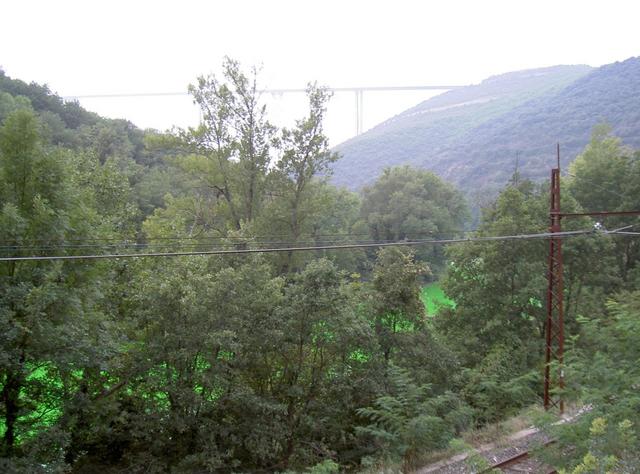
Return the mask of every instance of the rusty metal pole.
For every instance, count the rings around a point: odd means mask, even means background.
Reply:
[[[564,385],[563,362],[564,337],[563,304],[563,266],[561,237],[551,237],[549,243],[547,307],[546,332],[544,391],[544,406],[547,411],[554,407],[558,407],[561,415],[564,411],[564,403],[560,396],[554,399],[552,392],[555,388],[563,389]],[[558,143],[557,150],[557,168],[552,169],[551,175],[550,198],[550,233],[561,232],[560,189],[560,152]],[[557,373],[552,373],[552,364],[557,364]]]
[[[556,394],[552,392],[558,388],[561,392],[564,387],[563,356],[564,348],[563,280],[562,238],[552,236],[549,241],[547,307],[547,315],[545,329],[544,406],[546,410],[558,408],[561,415],[564,411],[564,403],[561,394]],[[590,216],[597,216],[604,217],[616,215],[621,216],[633,216],[640,215],[640,210],[620,211],[595,211],[572,213],[562,213],[560,207],[560,148],[558,143],[557,148],[557,167],[551,171],[550,199],[550,233],[561,232],[561,221],[563,217],[568,218]]]

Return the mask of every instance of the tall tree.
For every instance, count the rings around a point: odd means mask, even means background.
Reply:
[[[101,341],[96,340],[94,330],[103,317],[95,304],[91,265],[40,261],[0,262],[0,324],[3,328],[0,349],[0,364],[1,414],[4,421],[2,447],[4,455],[15,454],[18,442],[33,433],[45,421],[41,412],[55,413],[75,385],[73,370],[101,362]],[[86,195],[75,187],[68,154],[50,149],[40,139],[39,124],[33,113],[27,110],[19,110],[8,117],[0,130],[0,239],[7,250],[13,248],[12,255],[39,254],[69,244],[70,240],[90,236],[91,226],[97,226],[95,215],[86,205]]]
[[[467,205],[462,194],[451,185],[443,181],[431,172],[405,166],[386,169],[374,184],[363,191],[362,216],[368,226],[372,239],[379,240],[426,239],[451,237],[461,232],[468,215]],[[441,269],[445,261],[443,253],[438,246],[417,253],[419,257],[428,259],[436,271]]]
[[[570,166],[569,190],[584,211],[619,211],[640,209],[640,200],[638,196],[640,172],[640,163],[638,154],[623,146],[620,139],[612,135],[610,127],[603,124],[594,129],[590,143]],[[626,237],[618,237],[613,240],[614,246],[611,256],[615,256],[618,273],[622,285],[629,289],[633,289],[633,277],[638,270],[638,261],[640,261],[640,244],[634,239]],[[638,222],[636,218],[626,216],[620,217],[598,217],[605,227],[613,229]],[[615,280],[609,283],[615,285]]]
[[[223,64],[223,83],[214,76],[200,77],[197,84],[188,88],[201,110],[202,122],[198,128],[192,129],[186,137],[195,147],[196,151],[209,159],[212,165],[205,182],[217,199],[224,200],[228,209],[233,228],[240,230],[243,222],[251,222],[257,215],[264,196],[264,183],[270,160],[270,151],[275,129],[266,119],[266,106],[260,103],[260,93],[258,89],[256,69],[248,78],[242,71],[237,61],[226,58]]]
[[[262,227],[276,233],[295,245],[304,234],[309,237],[314,233],[313,222],[330,209],[324,209],[323,195],[328,191],[323,182],[330,170],[330,165],[338,159],[338,155],[329,150],[328,140],[323,132],[323,121],[326,110],[326,105],[331,95],[327,89],[309,85],[307,89],[309,104],[309,115],[305,118],[297,121],[294,129],[283,129],[279,142],[281,157],[277,162],[274,171],[270,174],[271,184],[270,188],[271,200],[269,208],[264,217]],[[293,269],[293,253],[289,252],[283,265],[285,271]]]
[[[429,272],[428,266],[415,262],[413,253],[404,249],[391,247],[379,250],[373,274],[375,328],[384,359],[388,363],[394,352],[398,351],[402,345],[402,335],[419,331],[424,328],[426,321],[424,306],[419,297],[420,288],[419,277]]]
[[[319,175],[327,176],[330,165],[338,159],[338,155],[329,150],[328,140],[323,133],[323,119],[326,112],[326,105],[331,95],[328,90],[311,84],[307,89],[309,104],[309,116],[297,122],[294,130],[283,129],[281,138],[282,156],[276,165],[281,177],[284,181],[280,192],[287,195],[286,199],[290,209],[291,216],[289,225],[294,242],[299,238],[304,219],[307,217],[301,208],[307,197],[312,180]]]

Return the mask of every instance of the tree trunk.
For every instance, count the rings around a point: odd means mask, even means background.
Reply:
[[[7,374],[6,381],[2,391],[2,399],[5,409],[5,432],[3,440],[3,452],[4,456],[10,456],[13,450],[15,443],[15,426],[18,418],[19,406],[19,396],[22,383],[20,374],[10,370]]]

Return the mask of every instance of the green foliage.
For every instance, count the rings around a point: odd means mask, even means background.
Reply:
[[[545,308],[543,303],[546,289],[547,243],[542,241],[472,243],[448,248],[449,268],[441,287],[456,303],[456,307],[442,309],[434,319],[437,331],[457,354],[463,368],[453,379],[468,403],[476,409],[476,421],[480,424],[496,421],[518,408],[536,402],[538,395],[544,332]],[[599,297],[616,287],[619,276],[612,264],[615,251],[611,241],[594,236],[568,239],[563,242],[565,307],[565,332],[573,335],[580,330],[576,321],[579,315],[603,309]],[[537,187],[515,174],[511,185],[504,189],[493,205],[484,210],[477,236],[538,233],[546,229],[548,217],[548,191]],[[566,219],[563,224],[563,230],[590,228],[593,224],[587,219]],[[564,212],[581,210],[579,203],[565,191],[562,204]],[[584,172],[578,169],[575,180]]]
[[[465,428],[497,421],[537,399],[540,389],[547,243],[540,241],[465,243],[447,251],[388,247],[375,254],[348,250],[139,259],[0,262],[0,469],[9,472],[337,472],[381,465],[387,458],[415,468],[424,453],[443,448]],[[204,123],[197,129],[169,134],[143,132],[124,121],[102,119],[60,100],[41,87],[0,78],[0,255],[67,255],[116,251],[233,248],[349,242],[363,235],[386,240],[453,236],[466,225],[467,211],[459,192],[433,175],[408,168],[390,169],[360,197],[326,182],[337,157],[329,148],[321,126],[329,96],[325,89],[309,86],[309,114],[288,130],[271,126],[259,97],[255,70],[246,76],[235,61],[225,60],[222,78],[203,78],[190,90],[203,110]],[[589,408],[575,423],[555,426],[563,456],[556,465],[579,472],[609,468],[627,473],[638,463],[637,333],[640,309],[638,247],[632,238],[594,235],[565,240],[565,331],[574,336],[566,358],[567,398]],[[599,128],[563,183],[563,211],[589,209],[604,202],[621,209],[637,207],[640,178],[639,155]],[[541,232],[548,226],[548,193],[515,173],[510,184],[483,213],[478,236]],[[432,268],[447,273],[441,287],[454,304],[443,304],[435,316],[427,316],[421,295]],[[563,223],[565,229],[591,228],[594,221],[583,219]],[[605,223],[609,229],[624,223],[614,219]]]
[[[0,411],[3,422],[2,453],[6,455],[21,454],[20,442],[32,438],[61,413],[65,399],[78,387],[77,368],[102,364],[106,346],[94,347],[96,330],[104,320],[96,295],[99,285],[92,286],[92,266],[57,262],[5,262],[0,265],[0,324],[3,329],[0,347],[0,380],[3,402]],[[32,111],[18,110],[8,117],[0,131],[0,175],[2,179],[0,188],[1,222],[0,240],[9,245],[34,247],[38,253],[38,245],[63,245],[73,239],[90,237],[97,224],[95,217],[85,203],[86,194],[75,189],[71,164],[66,154],[46,147],[40,140],[38,122]],[[38,376],[44,369],[47,379]],[[30,447],[26,447],[23,454],[28,455]]]
[[[482,364],[482,359],[490,354],[495,343],[501,344],[500,352],[513,353],[504,357],[520,375],[540,358],[543,307],[540,303],[545,286],[545,272],[544,243],[536,241],[465,244],[448,248],[448,255],[451,260],[448,273],[442,285],[444,290],[456,303],[456,308],[441,311],[435,321],[462,359],[466,368]],[[546,222],[544,197],[532,187],[531,183],[525,182],[505,189],[492,207],[486,210],[477,235],[507,235],[539,232]]]
[[[619,210],[628,203],[620,202],[620,197],[617,193],[622,193],[629,178],[630,158],[624,154],[620,138],[611,135],[611,127],[604,125],[595,127],[589,144],[570,166],[570,174],[573,178],[570,182],[571,193],[587,211],[614,210]]]
[[[407,339],[415,338],[417,334],[424,334],[428,337],[426,332],[424,308],[419,297],[419,277],[428,272],[428,268],[424,265],[415,262],[413,253],[402,248],[390,247],[379,251],[373,273],[373,289],[371,311],[375,316],[374,325],[379,344],[386,364],[390,361],[393,355],[406,345]]]
[[[452,237],[460,234],[468,215],[465,200],[457,190],[432,173],[406,166],[386,169],[373,185],[363,189],[362,217],[368,227],[372,240],[426,240]],[[444,265],[444,255],[440,246],[431,246],[419,251],[419,256],[440,268]]]
[[[358,409],[358,414],[371,422],[369,425],[358,427],[359,434],[375,439],[379,449],[394,461],[402,460],[405,468],[410,469],[417,467],[422,453],[444,448],[454,436],[457,428],[464,427],[464,421],[468,421],[470,417],[469,411],[452,393],[437,397],[431,395],[429,386],[425,385],[419,386],[415,384],[410,373],[391,364],[387,374],[388,393],[377,397],[372,406]],[[457,425],[453,420],[463,420],[462,426]]]
[[[331,460],[326,460],[309,469],[308,472],[311,474],[332,474],[340,472],[340,468],[339,464]]]
[[[570,166],[571,179],[568,184],[571,193],[585,211],[615,210],[634,210],[639,208],[638,188],[640,181],[640,160],[630,150],[622,146],[621,140],[611,134],[611,130],[608,126],[602,125],[594,129],[590,143]],[[607,289],[610,293],[619,285],[628,289],[634,289],[633,275],[640,256],[640,245],[636,240],[626,237],[613,239],[612,262],[617,268],[617,274],[621,281],[611,281]],[[609,217],[603,220],[604,227],[612,229],[624,226],[630,222],[628,217]]]
[[[354,206],[354,201],[348,202],[345,196],[326,186],[319,176],[327,175],[330,165],[338,159],[338,155],[329,150],[328,139],[324,136],[322,124],[330,94],[327,90],[310,84],[306,90],[309,101],[309,116],[302,120],[298,120],[294,130],[283,129],[279,142],[281,156],[269,178],[274,189],[273,198],[258,224],[258,228],[268,231],[285,232],[281,235],[294,245],[304,237],[317,241],[317,234],[327,234],[334,231],[326,220],[334,215],[339,216],[338,212],[327,215],[329,210],[339,210],[346,205]],[[281,263],[284,271],[294,270],[300,263],[294,259],[293,252],[288,252]],[[350,223],[341,223],[339,231],[349,226]],[[329,200],[337,201],[332,207]]]
[[[372,287],[366,291],[367,303],[364,307],[376,337],[376,348],[375,357],[371,362],[380,365],[379,369],[384,375],[390,365],[409,371],[415,383],[421,385],[430,384],[434,393],[439,395],[445,393],[450,385],[448,379],[457,364],[455,356],[438,340],[434,337],[420,297],[420,277],[429,269],[423,264],[416,262],[413,253],[405,248],[389,247],[379,251],[373,271]],[[386,378],[380,381],[384,388],[387,383]]]
[[[11,114],[17,110],[24,109],[31,109],[31,104],[28,98],[23,96],[14,96],[6,92],[0,91],[0,124]]]
[[[624,420],[619,423],[615,430],[608,429],[606,418],[594,418],[590,428],[590,449],[584,456],[581,462],[571,470],[571,474],[579,474],[607,472],[632,472],[638,465],[639,459],[636,452],[637,440],[633,424],[628,420]],[[612,449],[616,453],[611,455]],[[567,472],[561,469],[562,473]]]
[[[58,96],[52,93],[47,86],[43,86],[33,83],[28,84],[20,80],[12,79],[5,74],[4,71],[0,70],[0,91],[13,96],[16,100],[23,101],[26,99],[33,109],[38,112],[48,111],[60,117],[68,128],[75,129],[82,125],[91,125],[97,122],[99,118],[96,114],[87,111],[81,108],[77,102],[65,102]],[[0,115],[0,123],[4,117]]]
[[[565,396],[587,408],[573,423],[547,428],[560,438],[562,447],[571,446],[571,455],[554,458],[558,465],[566,467],[571,472],[602,472],[605,466],[613,472],[632,472],[639,463],[636,427],[640,421],[639,415],[640,401],[637,389],[640,379],[637,362],[639,356],[640,338],[640,291],[619,294],[608,302],[606,314],[581,319],[582,335],[568,352],[566,375],[571,384]]]
[[[447,296],[437,283],[433,283],[423,287],[420,296],[425,308],[427,315],[434,315],[443,307],[451,307],[455,308],[455,302],[447,297]]]
[[[265,105],[260,105],[256,69],[249,78],[242,72],[237,61],[226,58],[223,65],[224,75],[224,82],[220,82],[215,76],[199,77],[197,85],[190,85],[189,90],[202,111],[202,124],[196,129],[191,130],[184,137],[201,155],[206,157],[209,162],[210,171],[204,177],[206,183],[215,193],[217,198],[224,201],[229,213],[228,217],[235,229],[239,231],[242,222],[250,222],[258,215],[265,191],[265,180],[275,128],[267,121]]]

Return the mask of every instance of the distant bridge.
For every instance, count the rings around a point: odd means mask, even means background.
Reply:
[[[444,91],[466,87],[461,85],[419,85],[417,86],[381,86],[359,87],[329,87],[328,90],[339,93],[346,92],[354,93],[355,97],[355,113],[356,135],[363,133],[363,110],[364,92],[382,92],[405,91],[436,90]],[[89,94],[85,95],[63,96],[64,100],[123,98],[150,97],[187,96],[189,92],[143,92],[140,93]],[[306,93],[306,88],[271,88],[260,90],[261,93],[268,93],[274,95],[281,95],[291,93]]]

